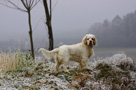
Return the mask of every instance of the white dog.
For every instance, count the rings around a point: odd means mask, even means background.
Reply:
[[[46,50],[42,48],[39,49],[39,51],[43,51],[42,52],[45,57],[51,58],[55,58],[56,68],[57,72],[59,70],[59,66],[62,64],[63,64],[63,68],[64,72],[70,72],[67,69],[67,65],[69,61],[74,61],[79,63],[79,67],[81,68],[86,67],[84,68],[88,68],[87,62],[90,57],[94,54],[93,45],[97,45],[97,41],[95,37],[95,35],[91,34],[87,34],[87,36],[86,34],[82,40],[82,42],[77,44],[71,45],[63,45],[58,48],[55,49],[51,51]]]

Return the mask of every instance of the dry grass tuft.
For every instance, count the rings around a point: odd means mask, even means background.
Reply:
[[[29,58],[30,61],[30,56],[27,55],[27,54],[19,52],[20,51],[13,52],[12,53],[10,49],[9,52],[6,53],[1,51],[0,56],[0,72],[4,72],[17,70],[18,69],[24,66],[27,66],[28,64],[27,62]]]

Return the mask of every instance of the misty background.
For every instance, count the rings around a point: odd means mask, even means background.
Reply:
[[[81,42],[81,41],[85,34],[90,33],[91,33],[95,34],[97,39],[98,39],[98,47],[136,47],[136,4],[135,6],[136,0],[82,0],[53,0],[53,14],[52,23],[53,27],[54,43],[55,47],[57,47],[63,44],[73,44]],[[8,8],[4,6],[0,5],[0,50],[6,51],[9,50],[9,46],[12,49],[20,48],[22,50],[29,50],[30,48],[28,33],[29,27],[28,28],[27,14],[19,11]],[[39,48],[43,47],[44,48],[48,48],[48,35],[47,28],[45,24],[45,18],[44,11],[42,3],[40,3],[31,11],[32,15],[32,25],[33,31],[34,45],[36,52]]]

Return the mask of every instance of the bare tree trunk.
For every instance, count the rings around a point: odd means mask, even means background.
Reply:
[[[27,12],[28,14],[28,19],[29,29],[29,33],[31,48],[31,55],[33,59],[35,59],[34,48],[33,43],[32,30],[31,19],[31,15],[30,11],[37,5],[40,0],[18,0],[19,1],[21,2],[24,7],[25,8],[21,8],[18,2],[18,4],[15,3],[17,0],[13,1],[15,0],[3,0],[4,1],[6,2],[1,3],[2,0],[0,1],[0,5],[1,4],[10,8],[22,11],[23,12]],[[9,2],[9,6],[8,4]]]
[[[52,30],[51,17],[51,0],[50,1],[50,14],[49,12],[48,3],[47,5],[47,0],[43,0],[44,8],[45,8],[46,20],[46,24],[48,28],[49,40],[49,50],[53,50],[54,43],[53,40],[53,35]]]
[[[32,31],[31,18],[30,10],[28,10],[28,17],[29,29],[30,42],[31,46],[31,55],[33,59],[35,59],[34,50],[33,39],[32,35]]]
[[[54,43],[53,39],[52,26],[48,26],[48,30],[49,38],[49,50],[53,50],[54,46],[53,48]]]

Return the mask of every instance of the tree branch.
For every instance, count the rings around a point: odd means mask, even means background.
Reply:
[[[50,0],[50,20],[52,17],[52,0]]]
[[[41,0],[37,0],[36,2],[35,0],[35,3],[31,8],[31,9],[35,7],[40,1]],[[34,1],[34,0],[33,0],[33,1]]]
[[[0,2],[0,4],[9,8],[11,8],[11,9],[16,9],[16,10],[19,10],[23,12],[28,12],[28,10],[30,10],[36,6],[40,0],[18,0],[21,1],[22,4],[23,4],[23,6],[25,7],[25,9],[20,8],[18,5],[17,5],[14,2],[10,0],[4,0],[4,2],[2,3]],[[10,5],[6,4],[9,3]],[[25,10],[26,9],[26,10]]]
[[[6,4],[4,4],[0,2],[1,5],[5,6],[12,9],[16,9],[16,10],[19,10],[23,12],[28,12],[25,10],[18,7],[17,5],[13,4],[11,1],[8,1],[12,6],[10,6]],[[13,6],[13,7],[12,6]]]
[[[55,4],[52,9],[52,12],[54,10],[59,0],[57,0]]]
[[[30,4],[31,0],[22,0],[24,1],[27,8],[30,8],[29,2]]]
[[[32,7],[33,6],[34,0],[32,0],[30,1],[29,6],[31,6]],[[35,1],[36,1],[36,0]]]
[[[21,0],[21,1],[23,5],[27,10],[28,12],[28,9],[26,8],[28,8],[25,3],[24,0]]]

